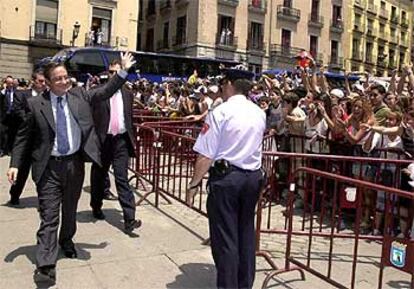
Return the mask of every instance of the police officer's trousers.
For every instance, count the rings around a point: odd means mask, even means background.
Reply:
[[[225,176],[210,176],[208,185],[210,191],[207,202],[207,210],[208,214],[212,253],[217,271],[217,288],[252,288],[255,275],[255,231],[254,227],[255,207],[258,200],[261,186],[263,179],[261,171],[246,171],[238,169],[232,169],[230,173]]]

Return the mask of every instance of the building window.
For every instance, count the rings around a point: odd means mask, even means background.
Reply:
[[[342,22],[342,8],[341,6],[333,5],[332,15],[332,19],[334,24],[340,22]]]
[[[400,58],[399,59],[400,67],[402,67],[402,66],[405,62],[405,53],[404,52],[400,52]]]
[[[360,59],[360,53],[359,55],[360,45],[360,40],[358,38],[354,38],[352,44],[352,57],[355,59]]]
[[[250,27],[249,47],[249,49],[253,49],[262,50],[263,48],[263,25],[260,23],[251,22]]]
[[[167,23],[164,23],[163,32],[163,47],[161,48],[168,48],[169,46],[169,22],[165,22]]]
[[[234,28],[235,22],[234,18],[229,16],[219,15],[218,20],[217,42],[217,44],[224,45],[234,45]]]
[[[177,31],[176,38],[176,44],[178,45],[185,44],[186,42],[186,26],[187,20],[186,15],[178,18],[177,17],[176,33]]]
[[[147,14],[148,16],[153,15],[156,13],[156,0],[148,0]]]
[[[291,0],[284,0],[283,3],[284,8],[285,7],[292,8],[293,6],[292,2],[294,1]]]
[[[395,19],[397,16],[397,8],[394,6],[392,6],[391,9],[391,19]]]
[[[154,30],[155,29],[151,28],[147,30],[146,37],[146,51],[154,51]]]
[[[142,50],[142,46],[141,33],[138,33],[137,36],[137,49],[138,51]]]
[[[91,28],[91,32],[93,32],[94,36],[93,40],[93,44],[98,45],[110,45],[111,34],[112,14],[112,10],[93,7],[93,11]]]
[[[290,52],[291,42],[291,31],[284,29],[282,29],[282,37],[281,41],[282,47],[282,52],[283,54],[287,54]]]
[[[339,61],[339,48],[338,41],[332,40],[331,43],[331,63],[333,63],[337,64]]]
[[[309,50],[311,54],[314,58],[317,58],[318,56],[318,37],[316,36],[311,35],[310,38],[310,48]]]
[[[319,11],[320,1],[318,0],[312,0],[311,9],[311,20],[316,21],[318,21],[319,15]]]
[[[373,44],[369,42],[366,43],[366,47],[365,56],[366,62],[371,63],[373,62],[372,55],[373,48]]]
[[[58,6],[58,1],[50,0],[37,0],[36,7],[36,16],[34,33],[35,38],[48,39],[56,39],[57,35],[57,28]]]

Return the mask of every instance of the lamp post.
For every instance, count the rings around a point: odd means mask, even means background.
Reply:
[[[80,26],[80,24],[77,20],[73,26],[72,36],[71,45],[71,46],[75,46],[75,41],[77,38],[79,34],[81,24]]]

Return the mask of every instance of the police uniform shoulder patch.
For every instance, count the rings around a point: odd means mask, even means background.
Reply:
[[[201,129],[201,134],[205,134],[209,129],[209,125],[206,123],[204,123]]]

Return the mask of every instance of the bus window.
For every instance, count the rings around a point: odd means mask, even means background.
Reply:
[[[105,71],[105,66],[101,55],[99,51],[78,51],[67,61],[66,65],[69,73],[73,74],[76,78],[80,74],[85,74],[89,73],[93,75],[96,75],[104,71]]]
[[[117,59],[120,60],[120,53],[122,52],[116,51],[104,51],[103,54],[105,55],[107,62],[108,67],[109,65],[112,61]]]

